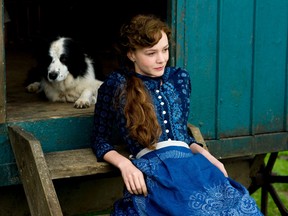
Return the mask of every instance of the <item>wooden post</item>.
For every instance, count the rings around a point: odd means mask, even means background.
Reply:
[[[6,119],[6,99],[5,94],[6,96],[5,88],[6,84],[5,83],[5,73],[4,68],[5,70],[4,52],[5,48],[4,39],[4,25],[1,23],[5,23],[3,21],[3,12],[4,14],[3,5],[4,4],[3,0],[0,0],[0,7],[1,5],[0,14],[0,23],[1,27],[0,30],[0,124],[3,123],[5,123]]]
[[[30,210],[32,216],[63,216],[62,211],[59,202],[53,183],[51,179],[49,170],[45,160],[41,145],[39,141],[31,134],[25,131],[21,128],[17,126],[8,126],[10,140],[14,153],[19,171],[22,182],[26,195]]]

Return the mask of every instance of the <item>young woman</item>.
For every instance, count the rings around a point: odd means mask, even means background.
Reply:
[[[161,215],[165,216],[176,215],[262,215],[251,197],[243,186],[229,178],[223,164],[214,157],[199,144],[189,135],[187,127],[190,101],[191,84],[189,74],[184,69],[166,66],[169,59],[169,40],[171,32],[168,26],[158,18],[148,15],[138,15],[120,29],[119,51],[123,54],[120,60],[122,66],[119,70],[111,73],[99,89],[97,102],[95,106],[94,125],[92,139],[92,147],[99,161],[105,160],[118,168],[121,172],[125,186],[123,198],[115,202],[112,215],[147,215],[156,216]],[[132,158],[126,158],[117,152],[115,146],[121,142],[124,142]],[[118,133],[123,140],[115,138]]]

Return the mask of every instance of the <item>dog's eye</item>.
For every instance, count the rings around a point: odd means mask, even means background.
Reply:
[[[63,63],[66,63],[67,61],[67,57],[65,55],[61,55],[60,57],[60,61]]]

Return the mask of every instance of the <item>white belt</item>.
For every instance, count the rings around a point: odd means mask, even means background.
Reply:
[[[187,148],[189,148],[188,144],[182,141],[168,140],[170,141],[163,141],[156,144],[155,143],[156,147],[155,149],[157,150],[165,147],[172,146],[179,146]],[[153,150],[146,148],[145,148],[141,150],[136,156],[137,159],[141,158],[144,155],[152,151],[153,151]]]

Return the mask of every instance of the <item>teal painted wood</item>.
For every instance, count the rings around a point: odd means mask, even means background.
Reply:
[[[287,44],[286,53],[286,63],[287,61],[286,68],[286,89],[285,93],[286,91],[285,100],[286,100],[285,107],[285,114],[286,116],[284,124],[286,128],[286,131],[288,131],[288,37],[287,35],[287,39],[286,46]],[[287,24],[287,30],[288,28],[288,22]]]
[[[285,106],[287,103],[287,89],[285,93],[287,81],[287,44],[288,0],[278,0],[272,1],[266,0],[256,1],[255,20],[255,37],[254,60],[253,107],[253,116],[252,120],[253,128],[253,133],[255,134],[285,130],[283,122],[285,118]]]
[[[12,163],[11,162],[14,157],[12,151],[11,153],[11,149],[8,137],[7,136],[7,129],[5,125],[6,124],[0,124],[0,164]]]
[[[19,174],[17,166],[15,162],[12,163],[0,164],[0,187],[4,186],[15,185],[21,183],[21,181],[19,177]]]
[[[218,91],[217,104],[218,108],[217,125],[217,138],[249,135],[250,132],[251,88],[252,48],[253,30],[253,1],[249,0],[238,0],[236,1],[221,1],[219,7],[219,29],[218,38],[219,42],[218,59]]]
[[[280,132],[278,133],[269,133],[252,136],[245,136],[233,137],[224,139],[216,140],[207,140],[207,144],[209,147],[210,152],[212,152],[215,157],[225,159],[223,158],[239,157],[252,156],[256,154],[262,154],[270,152],[274,152],[287,151],[288,149],[288,145],[287,141],[288,137],[288,132]]]
[[[175,40],[177,45],[175,65],[188,69],[191,76],[193,87],[191,99],[192,101],[190,121],[200,127],[206,139],[218,139],[283,131],[287,131],[287,21],[288,0],[266,1],[247,0],[227,1],[223,0],[215,1],[196,0],[186,1],[182,0],[175,3],[178,8],[175,15],[177,22],[183,20],[183,25],[178,24]]]
[[[16,167],[14,156],[10,143],[7,133],[7,128],[6,124],[0,124],[0,186],[4,186],[16,184],[20,182],[19,180],[17,166]]]
[[[216,92],[217,86],[215,80],[217,80],[217,20],[218,8],[217,1],[202,0],[200,1],[187,1],[186,21],[187,20],[185,31],[188,37],[186,38],[188,50],[186,54],[187,64],[186,68],[190,72],[192,85],[191,106],[191,111],[189,121],[203,129],[205,128],[205,132],[206,138],[214,138],[216,133],[216,109],[217,105],[216,103],[217,97]]]
[[[62,118],[54,119],[46,119],[37,121],[29,122],[21,122],[11,123],[11,125],[14,124],[18,125],[34,135],[41,143],[44,152],[63,151],[61,150],[77,149],[90,146],[90,141],[92,130],[93,116],[83,116],[81,117]]]

